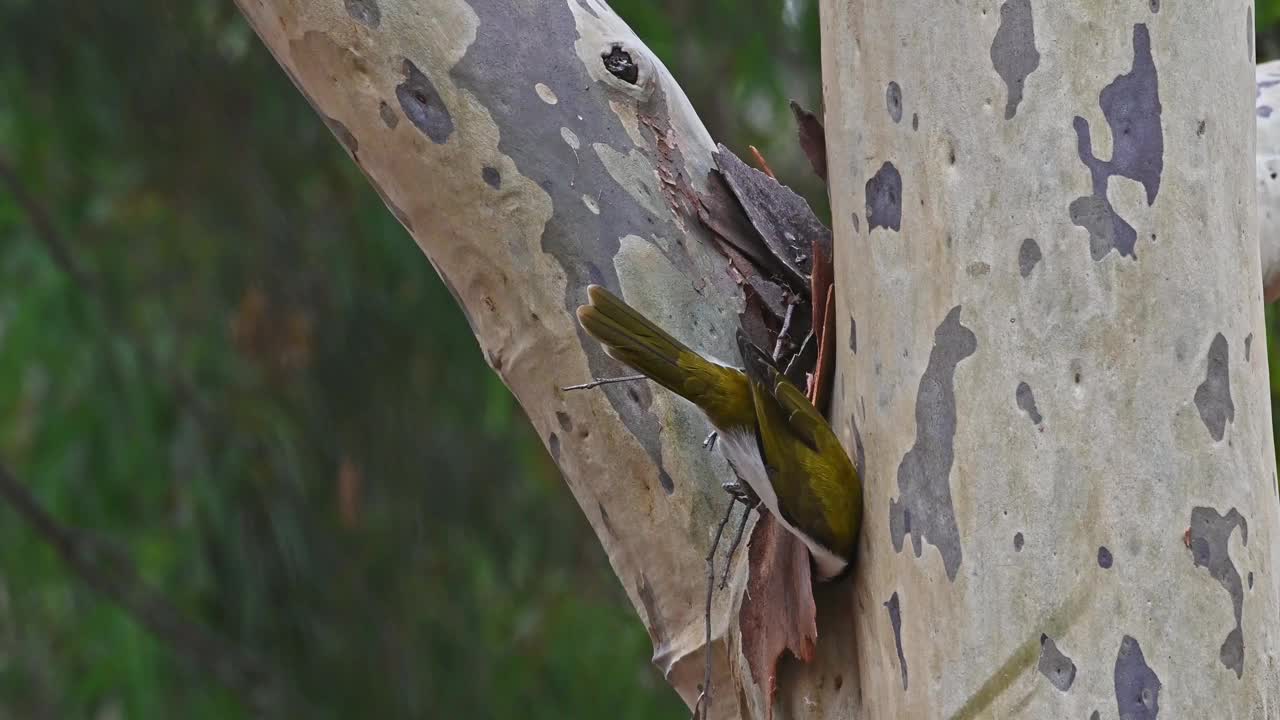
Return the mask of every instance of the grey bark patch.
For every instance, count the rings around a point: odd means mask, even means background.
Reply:
[[[912,118],[912,127],[913,131],[918,130],[919,122],[919,118],[918,113],[913,113]]]
[[[1229,368],[1229,350],[1227,341],[1222,333],[1217,333],[1212,342],[1207,355],[1206,379],[1195,389],[1194,400],[1201,418],[1214,442],[1223,440],[1227,421],[1234,422],[1234,406],[1230,391]]]
[[[885,161],[871,179],[867,181],[865,188],[865,211],[867,218],[869,232],[878,227],[899,232],[901,225],[902,197],[902,181],[900,173],[891,162]]]
[[[416,127],[435,144],[444,144],[455,128],[450,114],[441,97],[428,77],[418,69],[414,63],[406,58],[402,64],[402,73],[405,79],[396,88],[396,94],[402,110],[411,123]]]
[[[1018,261],[1020,274],[1023,278],[1027,278],[1042,259],[1042,252],[1037,242],[1032,238],[1025,238],[1019,248]]]
[[[1096,710],[1095,710],[1091,713],[1090,718],[1090,720],[1100,720],[1100,713]]]
[[[890,501],[889,522],[891,537],[896,552],[901,552],[906,534],[911,534],[914,554],[918,559],[923,552],[922,541],[926,540],[939,550],[949,581],[954,580],[962,560],[962,551],[951,493],[949,480],[954,457],[953,443],[956,430],[957,418],[954,378],[958,363],[976,352],[977,342],[975,334],[960,323],[961,306],[955,306],[936,330],[928,364],[920,382],[915,407],[916,437],[914,445],[902,458],[897,475],[899,498]]]
[[[1205,567],[1209,573],[1228,593],[1231,599],[1235,622],[1235,626],[1221,646],[1219,656],[1223,665],[1234,671],[1238,678],[1242,678],[1244,655],[1242,627],[1243,591],[1241,578],[1229,554],[1229,539],[1232,532],[1239,527],[1242,543],[1247,546],[1248,532],[1246,519],[1233,507],[1224,515],[1220,515],[1211,507],[1196,507],[1192,509],[1189,532],[1193,562],[1196,567]]]
[[[1247,584],[1250,591],[1253,587],[1254,583],[1254,575],[1251,570],[1247,575]]]
[[[1247,42],[1247,56],[1250,62],[1256,62],[1255,50],[1254,49],[1255,34],[1257,30],[1254,22],[1252,2],[1247,9],[1245,34]],[[1158,2],[1158,0],[1153,0],[1153,2]]]
[[[1039,425],[1043,419],[1037,408],[1032,388],[1025,382],[1020,382],[1016,388],[1015,395],[1016,403],[1019,408],[1026,413],[1034,425]]]
[[[1272,114],[1273,110],[1272,106],[1265,105],[1261,105],[1256,108],[1256,116],[1263,118],[1268,118]]]
[[[883,603],[888,612],[894,635],[904,692],[908,687],[908,670],[903,650],[901,638],[901,620],[900,603],[896,590],[887,602]]]
[[[886,91],[886,107],[891,118],[896,123],[900,123],[902,116],[902,93],[899,84],[895,81],[890,81],[887,86]]]
[[[1244,341],[1245,354],[1245,358],[1246,362],[1250,361],[1251,350],[1251,346],[1253,339],[1253,333],[1249,333],[1246,337]]]
[[[551,433],[548,440],[548,447],[554,461],[558,466],[560,462],[560,458],[561,450],[559,436],[555,433]]]
[[[496,168],[489,166],[482,167],[481,175],[483,180],[494,189],[499,189],[501,186],[501,174]]]
[[[325,124],[353,158],[357,156],[359,145],[358,141],[345,125],[337,120],[321,114],[322,118]]]
[[[573,423],[571,417],[566,413],[562,411],[557,411],[556,414],[557,421],[561,428],[565,432],[572,432],[573,428]]]
[[[1160,0],[1150,0],[1149,5],[1152,12],[1159,12],[1160,8]]]
[[[851,317],[849,327],[849,339],[848,346],[851,351],[856,354],[857,352],[857,331],[856,320]]]
[[[855,448],[854,458],[855,468],[861,481],[865,483],[865,455],[863,443],[858,427],[855,415],[851,414],[850,419]]]
[[[984,262],[978,261],[969,264],[966,268],[966,271],[969,276],[975,278],[981,277],[989,273],[991,269],[990,265]]]
[[[1015,552],[1020,552],[1024,546],[1024,542],[1025,542],[1023,533],[1019,531],[1014,534],[1013,543]]]
[[[1030,0],[1008,0],[1000,8],[1001,21],[990,49],[990,57],[994,68],[1007,86],[1007,99],[1005,113],[1006,121],[1013,118],[1023,97],[1025,79],[1039,67],[1040,55],[1035,45],[1033,14]]]
[[[1162,684],[1157,675],[1147,664],[1138,641],[1126,634],[1122,639],[1114,668],[1113,679],[1120,720],[1156,720],[1159,710],[1158,698]]]
[[[477,20],[476,33],[461,59],[449,70],[450,81],[482,102],[497,127],[498,152],[512,163],[502,174],[515,172],[535,183],[548,194],[552,213],[542,227],[539,249],[560,265],[565,275],[563,307],[569,318],[584,300],[586,284],[597,283],[618,293],[620,285],[614,263],[623,236],[680,238],[685,235],[668,214],[656,215],[636,200],[606,168],[598,152],[573,152],[565,143],[544,141],[559,136],[561,127],[569,127],[585,142],[626,156],[637,147],[609,103],[618,91],[612,80],[593,77],[573,49],[580,39],[572,3],[539,4],[536,32],[529,32],[528,16],[512,11],[511,3],[500,0],[468,0]],[[627,429],[639,441],[655,466],[663,463],[659,419],[650,409],[653,391],[644,384],[614,384],[601,389]],[[579,327],[574,327],[592,377],[608,377],[628,373]],[[664,122],[667,104],[659,85],[649,99],[652,123],[641,123],[640,132],[654,155],[658,153],[654,127]],[[686,249],[678,243],[668,253],[675,267],[690,267]],[[542,82],[559,98],[556,105],[546,105],[533,88]],[[582,201],[582,186],[589,185],[598,204],[598,216]],[[674,167],[685,167],[679,148],[669,148]],[[573,169],[572,182],[565,169]]]
[[[853,227],[855,233],[860,233],[860,223],[858,215],[856,213],[852,213],[851,216]]]
[[[1053,686],[1063,692],[1067,692],[1073,684],[1077,669],[1073,661],[1058,649],[1053,639],[1042,633],[1041,638],[1041,650],[1038,665],[1039,672],[1048,679]]]
[[[662,488],[667,495],[671,495],[675,490],[674,482],[672,478],[665,468],[659,467],[659,482]]]
[[[398,126],[399,118],[394,109],[385,101],[381,101],[379,105],[379,114],[385,126],[389,129],[393,129]]]
[[[1097,562],[1100,567],[1104,569],[1110,569],[1113,564],[1113,556],[1110,550],[1104,546],[1100,546],[1097,553]]]
[[[591,5],[587,0],[578,0],[578,5],[594,17],[599,18],[599,15],[595,9]]]
[[[343,0],[347,12],[353,19],[371,28],[377,28],[380,23],[381,17],[380,9],[375,0]]]
[[[1129,178],[1143,185],[1148,205],[1152,205],[1158,193],[1163,166],[1163,142],[1157,72],[1152,55],[1149,31],[1145,24],[1135,24],[1133,32],[1134,60],[1130,72],[1117,77],[1099,93],[1099,104],[1110,129],[1113,149],[1111,159],[1104,162],[1093,154],[1090,125],[1082,116],[1076,116],[1073,122],[1080,160],[1090,170],[1093,195],[1077,198],[1070,203],[1069,212],[1072,222],[1089,231],[1091,256],[1097,262],[1114,249],[1122,256],[1136,257],[1136,231],[1115,211],[1107,197],[1108,182],[1114,176]]]

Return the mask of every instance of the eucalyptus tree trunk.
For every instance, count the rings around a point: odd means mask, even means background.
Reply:
[[[834,422],[866,473],[865,523],[856,578],[817,589],[817,654],[808,664],[783,660],[773,701],[745,667],[737,616],[745,585],[744,552],[713,606],[714,717],[1110,717],[1186,717],[1257,716],[1274,706],[1278,578],[1270,556],[1277,517],[1253,197],[1246,165],[1252,146],[1248,4],[1131,4],[1100,10],[1097,3],[935,3],[919,0],[823,1],[828,160],[835,219],[841,347]],[[725,463],[700,445],[708,426],[696,411],[666,392],[635,383],[565,394],[563,386],[625,372],[577,327],[573,313],[591,282],[607,285],[680,338],[721,358],[735,358],[734,334],[746,313],[740,260],[730,261],[704,226],[715,146],[668,71],[600,0],[524,3],[485,0],[236,0],[251,24],[452,289],[491,365],[513,392],[560,468],[653,641],[655,663],[688,704],[702,679],[704,555],[724,506]]]
[[[1174,3],[1017,0],[949,3],[924,0],[822,0],[822,25],[828,156],[842,344],[834,413],[848,443],[865,447],[866,510],[857,581],[857,652],[866,718],[1263,718],[1280,713],[1278,515],[1254,189],[1249,171],[1254,148],[1253,2]]]
[[[687,703],[693,704],[703,677],[705,562],[711,534],[729,501],[719,484],[731,477],[723,459],[701,447],[710,426],[696,410],[671,394],[638,382],[567,394],[560,388],[592,378],[630,374],[579,329],[574,313],[591,282],[606,285],[675,335],[718,357],[736,358],[735,333],[745,306],[741,265],[731,266],[698,219],[715,192],[709,185],[715,145],[670,74],[618,17],[600,0],[522,3],[493,0],[237,0],[241,11],[454,292],[489,363],[512,391],[560,468],[653,641],[653,661]],[[715,668],[713,717],[764,716],[767,698],[745,667],[735,620],[745,585],[745,552],[738,553],[730,591],[717,593],[712,612]],[[849,657],[853,643],[849,612],[824,623],[818,657]],[[779,706],[802,705],[820,662],[805,668],[784,667]],[[846,670],[840,696],[852,697],[858,678]]]

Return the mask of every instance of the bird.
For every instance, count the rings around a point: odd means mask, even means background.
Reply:
[[[734,366],[694,351],[602,286],[591,284],[587,289],[588,303],[577,308],[577,318],[584,331],[603,345],[605,353],[698,407],[719,435],[719,448],[734,471],[782,526],[807,545],[818,581],[827,581],[843,576],[853,563],[862,509],[862,487],[857,471],[829,423],[807,398],[777,367],[769,356],[739,330],[736,338],[743,365]]]

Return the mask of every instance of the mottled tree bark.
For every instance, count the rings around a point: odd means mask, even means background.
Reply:
[[[1144,718],[1272,717],[1280,704],[1278,514],[1254,193],[1249,172],[1254,146],[1252,1],[1099,3],[1085,0],[940,3],[923,0],[823,0],[824,85],[842,344],[835,414],[850,446],[865,446],[866,510],[857,581],[857,650],[865,717]]]
[[[629,374],[579,329],[574,314],[590,282],[606,285],[681,339],[720,358],[736,358],[734,338],[745,305],[736,274],[698,220],[696,193],[704,192],[715,146],[670,74],[607,6],[598,0],[522,3],[493,0],[237,0],[250,23],[429,258],[464,310],[485,356],[522,405],[587,517],[653,641],[655,663],[688,704],[702,681],[704,561],[713,529],[729,501],[719,485],[730,477],[722,458],[701,448],[709,424],[692,406],[655,386],[637,382],[566,394],[560,388],[593,378]],[[731,591],[717,594],[714,609],[715,717],[764,716],[764,695],[745,669],[734,619],[741,599],[746,552],[738,553]],[[839,657],[850,668],[852,615],[828,610],[841,600],[828,600],[819,657]],[[822,662],[798,670],[785,665],[779,705],[809,708],[806,689],[823,680],[813,672]],[[853,672],[845,672],[832,696],[851,697],[858,684]]]

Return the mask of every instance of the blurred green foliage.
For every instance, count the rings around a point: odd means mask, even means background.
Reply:
[[[284,688],[273,713],[283,717],[599,717],[602,707],[618,718],[676,717],[682,706],[650,664],[650,643],[577,507],[507,391],[483,361],[462,315],[423,257],[228,1],[141,0],[136,3],[0,0],[0,158],[32,196],[26,205],[0,184],[0,457],[59,521],[132,558],[143,578],[192,621],[233,641],[265,667],[272,686]],[[254,715],[253,698],[218,685],[199,650],[162,641],[78,579],[39,536],[0,503],[0,718],[234,718]],[[770,0],[761,9],[782,22],[758,22],[726,0],[705,3],[625,1],[618,6],[682,79],[716,136],[738,147],[754,142],[784,171],[809,178],[794,145],[785,99],[793,94],[812,104],[817,92],[816,3]],[[31,220],[43,208],[68,258],[61,261]]]
[[[228,2],[143,0],[135,3],[0,0],[0,157],[32,196],[24,205],[0,182],[0,457],[60,521],[133,560],[143,578],[192,621],[231,640],[265,667],[282,717],[598,717],[677,717],[681,706],[649,663],[650,643],[567,490],[504,387],[486,366],[461,314],[429,265]],[[76,578],[42,538],[0,505],[0,718],[232,718],[252,716],[254,699],[215,683],[197,649],[164,642]],[[819,109],[817,12],[815,0],[764,0],[747,14],[732,0],[625,0],[614,4],[679,78],[715,137],[741,150],[755,143],[783,178],[823,205],[822,193],[795,145],[787,98]],[[1259,53],[1268,53],[1280,0],[1258,3]],[[31,219],[43,207],[67,253],[61,261]]]

